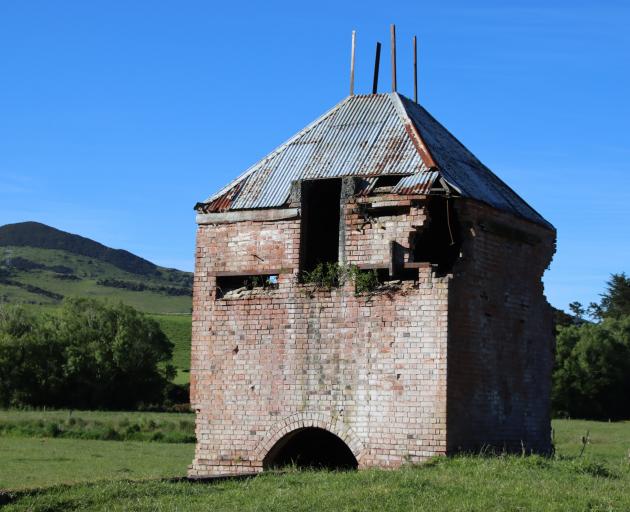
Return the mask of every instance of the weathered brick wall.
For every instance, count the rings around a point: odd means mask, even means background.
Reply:
[[[404,214],[396,211],[388,211],[388,205],[394,207],[398,204],[409,204],[409,201],[398,199],[379,199],[378,204],[383,206],[383,213],[373,212],[368,215],[368,221],[359,208],[363,205],[372,203],[372,198],[366,197],[362,198],[351,199],[344,207],[345,229],[345,250],[346,264],[365,264],[372,265],[383,264],[387,267],[390,257],[390,241],[394,241],[404,248],[409,249],[411,233],[416,231],[414,226],[423,226],[425,219],[424,209],[417,205],[400,207]],[[404,256],[409,257],[408,250]]]
[[[372,465],[395,467],[406,461],[418,461],[446,451],[446,378],[447,280],[431,277],[429,269],[423,269],[417,284],[407,283],[397,291],[356,297],[352,283],[330,291],[314,291],[296,281],[299,259],[299,219],[272,223],[246,222],[198,227],[194,299],[191,392],[192,405],[197,411],[197,450],[190,474],[196,476],[260,471],[265,454],[281,436],[298,427],[311,425],[326,428],[346,441],[363,468]],[[215,299],[216,278],[211,274],[227,270],[273,269],[281,267],[294,269],[294,274],[281,274],[277,290],[247,292],[239,298]],[[353,245],[354,234],[347,240],[355,261],[360,261],[381,244],[379,236],[368,237],[364,228],[361,245]],[[393,228],[406,233],[420,220],[418,215],[402,214]],[[347,233],[359,233],[360,218],[348,216]],[[250,253],[256,251],[256,267]]]
[[[485,445],[512,450],[530,449],[544,452],[550,450],[550,390],[554,340],[551,308],[544,297],[541,278],[555,250],[555,232],[497,211],[479,203],[460,199],[455,202],[464,235],[461,259],[456,264],[449,294],[448,391],[448,450],[475,450]]]
[[[316,291],[296,281],[299,264],[300,220],[204,225],[198,227],[193,312],[191,402],[197,413],[197,450],[189,474],[195,477],[261,471],[264,456],[275,443],[291,431],[306,426],[322,427],[341,437],[357,457],[360,467],[376,466],[395,467],[407,461],[418,462],[432,455],[489,444],[549,449],[549,394],[552,348],[551,310],[545,299],[540,278],[554,251],[554,233],[472,201],[456,200],[461,225],[463,258],[455,265],[454,277],[436,278],[428,268],[420,269],[417,283],[405,282],[396,291],[356,297],[352,284],[328,291]],[[350,264],[382,264],[389,260],[389,240],[397,241],[408,256],[409,234],[426,221],[423,208],[411,205],[393,214],[377,215],[367,224],[357,205],[365,199],[355,198],[343,207],[342,254]],[[292,272],[280,275],[278,290],[252,290],[231,298],[216,298],[216,272],[281,269]]]

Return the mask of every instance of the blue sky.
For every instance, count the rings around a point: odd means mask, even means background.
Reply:
[[[630,3],[618,1],[526,2],[269,2],[133,1],[38,1],[0,2],[0,224],[34,219],[138,254],[162,265],[192,270],[195,226],[192,207],[347,95],[350,33],[358,30],[356,92],[370,92],[374,41],[384,42],[380,84],[383,91],[390,90],[388,32],[390,23],[398,24],[398,91],[411,96],[411,36],[417,34],[420,41],[420,102],[483,161],[558,228],[558,251],[545,277],[546,295],[559,308],[576,299],[586,303],[597,299],[610,272],[630,271],[630,29]]]

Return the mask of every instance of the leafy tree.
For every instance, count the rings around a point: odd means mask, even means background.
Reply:
[[[173,346],[156,322],[128,306],[103,304],[91,299],[70,299],[65,301],[60,314],[36,316],[21,308],[11,307],[0,310],[0,403],[7,405],[63,406],[81,408],[134,408],[142,404],[162,404],[169,381],[174,376],[174,368],[167,362],[171,359]]]
[[[5,406],[26,404],[39,405],[53,404],[63,390],[63,374],[64,348],[55,335],[54,327],[48,319],[39,318],[23,308],[14,306],[6,306],[0,309],[0,404]]]
[[[552,404],[555,414],[586,418],[619,419],[630,417],[630,403],[627,398],[630,394],[630,316],[618,318],[608,318],[597,324],[585,324],[578,326],[560,327],[556,340],[556,365],[553,376]]]

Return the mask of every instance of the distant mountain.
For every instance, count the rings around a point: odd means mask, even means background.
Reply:
[[[0,227],[0,246],[33,247],[45,249],[56,249],[68,251],[79,255],[88,256],[111,264],[130,273],[145,275],[158,275],[159,271],[156,265],[125,250],[110,248],[88,238],[66,232],[38,222],[21,222],[23,223],[8,224]]]
[[[24,222],[0,226],[0,302],[26,303],[40,305],[56,305],[66,296],[82,296],[106,298],[120,300],[146,312],[157,313],[189,313],[191,307],[192,273],[160,267],[149,261],[125,250],[113,249],[91,239],[64,231],[36,222]]]

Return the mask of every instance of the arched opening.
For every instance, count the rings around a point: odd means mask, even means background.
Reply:
[[[289,465],[294,465],[299,468],[308,468],[338,470],[349,470],[358,468],[358,462],[350,449],[340,438],[324,429],[311,427],[294,430],[282,438],[271,448],[263,461],[263,469],[278,468]]]

